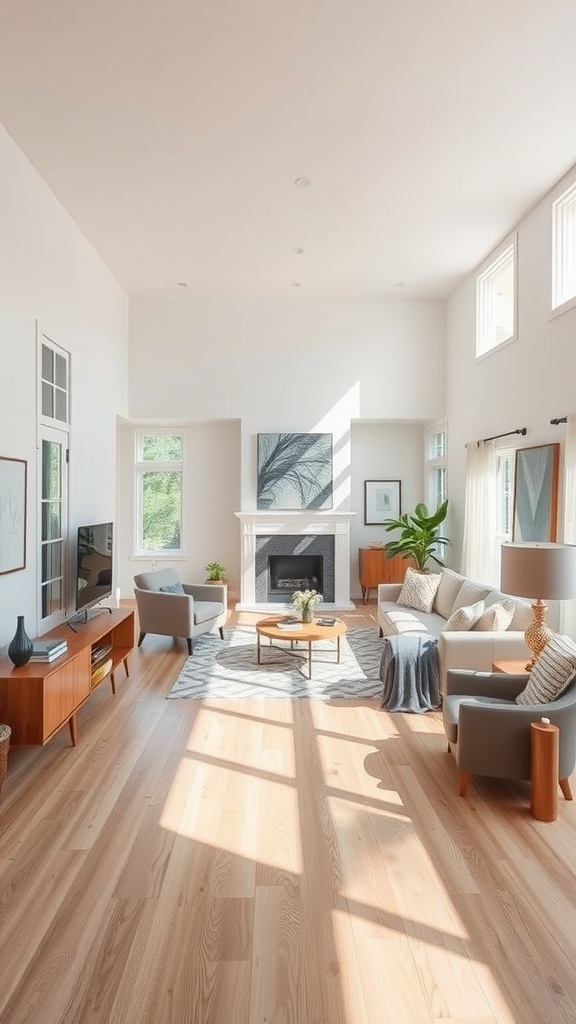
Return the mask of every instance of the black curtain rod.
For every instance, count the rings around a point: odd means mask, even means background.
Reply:
[[[527,427],[518,428],[518,429],[492,436],[492,437],[483,438],[481,442],[476,443],[480,443],[502,438],[508,436],[516,434],[526,435],[527,431]]]
[[[550,420],[550,424],[552,425],[556,425],[567,422],[567,416],[563,416],[563,417],[554,418]]]

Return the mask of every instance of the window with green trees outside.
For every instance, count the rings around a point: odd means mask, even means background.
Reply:
[[[137,434],[137,490],[138,530],[137,547],[138,553],[180,552],[182,544],[182,486],[183,464],[183,435],[179,433],[155,432]]]

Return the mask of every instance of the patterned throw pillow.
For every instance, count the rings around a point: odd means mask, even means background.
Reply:
[[[515,608],[514,602],[509,600],[503,600],[503,601],[495,603],[487,608],[472,628],[479,631],[502,631],[507,630],[511,623],[514,616]]]
[[[459,608],[449,617],[444,628],[444,632],[449,631],[467,631],[474,627],[475,623],[477,623],[484,612],[485,606],[484,601],[480,601],[472,605]]]
[[[544,704],[554,700],[562,694],[576,674],[576,645],[568,636],[555,634],[548,643],[537,659],[530,674],[526,687],[516,698],[516,703],[523,705]]]
[[[434,599],[441,580],[441,574],[422,573],[408,567],[401,591],[397,599],[397,605],[413,608],[420,611],[428,613],[432,612]]]
[[[178,582],[178,583],[169,584],[169,585],[160,586],[159,590],[164,593],[179,594],[185,594],[182,584]]]

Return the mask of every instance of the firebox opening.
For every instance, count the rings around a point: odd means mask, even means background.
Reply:
[[[314,589],[322,594],[323,586],[323,555],[269,555],[268,560],[268,600],[273,601],[288,601],[294,591],[299,590]]]

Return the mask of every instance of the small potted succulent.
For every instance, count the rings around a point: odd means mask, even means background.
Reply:
[[[217,561],[211,561],[206,565],[205,570],[207,574],[206,583],[223,583],[225,580],[226,570],[224,565]]]
[[[313,590],[297,591],[292,594],[291,604],[294,609],[301,612],[302,620],[305,624],[313,621],[314,615],[314,607],[323,600],[323,595],[312,589]]]

